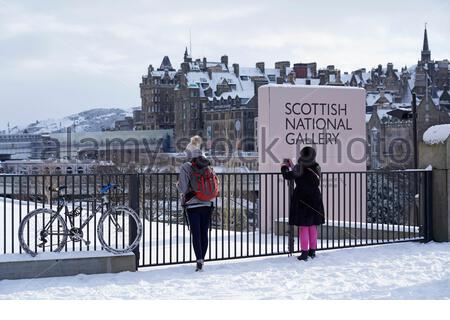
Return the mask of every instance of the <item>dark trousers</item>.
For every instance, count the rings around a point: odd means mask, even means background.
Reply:
[[[211,219],[212,207],[203,206],[205,207],[187,208],[187,213],[189,221],[190,229],[192,236],[192,242],[197,261],[198,260],[204,259],[208,248],[208,231]]]

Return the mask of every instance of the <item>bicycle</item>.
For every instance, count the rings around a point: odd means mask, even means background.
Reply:
[[[68,187],[62,186],[48,189],[52,192],[57,192],[57,211],[47,208],[39,208],[29,213],[24,217],[19,226],[19,241],[20,245],[24,251],[34,257],[41,251],[45,252],[47,247],[53,252],[60,252],[66,245],[69,239],[74,242],[81,241],[88,247],[91,242],[83,238],[83,230],[96,215],[101,211],[102,213],[99,219],[97,229],[98,239],[101,245],[106,251],[117,254],[130,252],[138,246],[142,233],[142,224],[138,215],[135,211],[125,205],[111,206],[109,194],[111,190],[122,189],[116,184],[110,183],[101,187],[100,191],[101,199],[95,209],[88,216],[82,223],[80,218],[80,226],[75,227],[75,217],[81,215],[82,211],[82,207],[76,207],[69,211],[67,198],[61,192]],[[134,239],[129,239],[130,233],[130,227],[133,222],[136,226],[136,235]],[[65,220],[62,215],[64,209]],[[66,219],[69,223],[69,227],[67,226]],[[104,238],[108,235],[108,241]],[[115,238],[110,236],[115,234]]]

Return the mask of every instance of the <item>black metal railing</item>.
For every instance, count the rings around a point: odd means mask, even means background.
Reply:
[[[191,262],[195,260],[191,244],[191,236],[185,221],[176,185],[178,177],[177,173],[152,173],[148,174],[85,174],[63,175],[0,175],[0,254],[22,253],[17,237],[17,231],[21,220],[28,212],[41,207],[56,209],[55,195],[47,188],[66,184],[64,195],[69,201],[72,208],[81,207],[81,214],[75,218],[81,224],[82,219],[101,201],[98,191],[101,186],[111,182],[121,185],[122,189],[111,192],[110,197],[112,204],[127,204],[140,214],[143,224],[141,243],[135,251],[140,266],[149,266]],[[321,187],[325,210],[325,224],[318,227],[318,250],[371,245],[406,241],[431,240],[431,171],[421,170],[400,171],[332,172],[323,172]],[[208,260],[220,260],[282,254],[300,251],[297,228],[288,225],[288,212],[293,185],[283,179],[280,173],[251,173],[220,173],[220,195],[214,202],[214,208],[209,236]],[[102,248],[96,238],[96,227],[100,213],[86,229],[83,237],[91,243],[87,246],[80,241],[67,243],[63,251],[98,250]],[[116,233],[108,237],[118,237]]]

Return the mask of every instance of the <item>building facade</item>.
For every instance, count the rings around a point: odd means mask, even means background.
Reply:
[[[149,130],[174,128],[174,144],[177,150],[182,150],[192,135],[201,135],[205,142],[205,148],[212,152],[249,151],[256,151],[255,122],[258,113],[257,96],[259,86],[267,84],[319,84],[316,63],[298,63],[291,67],[290,61],[280,61],[275,63],[274,68],[266,68],[265,62],[257,62],[254,67],[242,67],[236,63],[231,64],[227,55],[221,56],[219,61],[209,61],[205,58],[193,60],[186,48],[180,68],[176,71],[172,66],[168,57],[164,57],[160,67],[156,71],[150,64],[147,75],[143,76],[140,86],[141,90],[142,109],[139,121],[135,121],[135,129],[140,130],[145,129]]]
[[[430,127],[434,125],[450,123],[450,93],[448,89],[449,69],[447,60],[435,62],[431,60],[431,52],[429,48],[427,31],[425,28],[421,57],[416,67],[410,70],[403,68],[399,74],[389,63],[385,73],[380,65],[372,74],[376,77],[368,77],[364,85],[367,91],[367,110],[372,113],[366,120],[368,148],[369,156],[368,166],[373,169],[401,169],[414,167],[414,149],[418,147],[413,144],[413,124],[411,119],[398,119],[390,115],[389,112],[398,109],[411,114],[412,92],[417,95],[417,135],[419,145],[422,140],[424,132]],[[353,74],[351,81],[354,85],[355,78]],[[372,91],[378,88],[378,92]]]
[[[175,78],[176,72],[167,56],[165,56],[159,68],[156,71],[151,64],[148,68],[147,75],[143,76],[140,86],[142,109],[140,116],[140,121],[137,120],[136,129],[141,130],[151,130],[174,129],[174,98]]]

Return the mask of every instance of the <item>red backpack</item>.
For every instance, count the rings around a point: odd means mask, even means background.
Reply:
[[[194,158],[191,162],[192,172],[190,183],[192,191],[199,200],[204,201],[211,201],[219,195],[219,181],[217,176],[207,159],[203,157]]]

